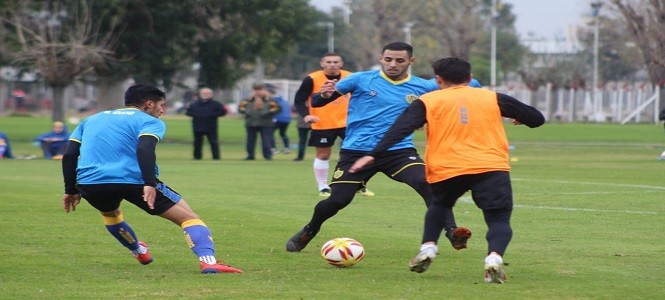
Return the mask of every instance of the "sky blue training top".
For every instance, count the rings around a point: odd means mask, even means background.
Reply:
[[[130,184],[144,184],[137,157],[137,147],[140,136],[147,135],[153,136],[159,140],[163,138],[167,127],[163,121],[137,109],[131,108],[124,108],[115,110],[101,112],[84,119],[71,135],[70,140],[81,143],[80,154],[77,166],[77,183],[82,184],[107,184],[111,183]],[[155,170],[156,176],[160,175],[156,165]]]
[[[369,71],[353,73],[336,83],[336,91],[343,95],[351,93],[348,110],[346,133],[341,148],[346,150],[371,151],[377,144],[388,130],[398,116],[407,108],[409,104],[423,94],[439,89],[436,83],[416,76],[411,75],[400,81],[394,81],[390,79],[380,70]],[[412,134],[388,149],[393,150],[408,148],[415,148],[412,142]]]

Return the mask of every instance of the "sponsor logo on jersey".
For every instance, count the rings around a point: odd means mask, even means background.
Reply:
[[[113,111],[104,111],[105,114],[120,115],[132,115],[136,113],[135,111],[130,111],[117,110]]]

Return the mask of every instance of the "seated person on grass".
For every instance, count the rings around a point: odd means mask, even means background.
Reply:
[[[53,123],[52,131],[38,136],[34,139],[41,144],[40,146],[46,159],[61,159],[65,149],[69,135],[65,126],[63,122],[57,121]]]

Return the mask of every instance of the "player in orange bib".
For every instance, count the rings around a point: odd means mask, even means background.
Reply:
[[[349,171],[355,172],[385,155],[387,149],[415,130],[426,125],[427,139],[425,158],[427,182],[431,185],[434,198],[425,216],[424,231],[420,252],[409,264],[411,270],[418,273],[426,271],[438,252],[437,242],[443,230],[447,231],[456,223],[452,209],[458,198],[470,190],[473,201],[482,210],[487,227],[488,254],[485,260],[485,281],[489,283],[505,283],[506,277],[503,268],[503,255],[512,237],[510,222],[513,205],[512,189],[509,173],[510,168],[508,154],[509,146],[503,125],[503,118],[512,118],[515,125],[524,124],[531,128],[542,126],[545,120],[540,111],[507,95],[484,89],[469,87],[471,65],[460,58],[445,58],[432,63],[439,90],[422,95],[402,113],[381,140],[369,154],[357,160]]]
[[[348,105],[350,94],[339,98],[325,106],[316,108],[311,106],[311,96],[320,90],[321,86],[328,80],[340,80],[352,73],[342,69],[344,63],[341,54],[330,52],[323,55],[320,62],[321,70],[313,72],[304,78],[295,96],[294,105],[298,113],[302,116],[304,121],[311,125],[311,131],[308,146],[316,147],[316,156],[313,163],[313,169],[320,196],[325,197],[330,196],[330,188],[328,184],[329,162],[333,146],[337,138],[344,139],[345,135]],[[367,196],[374,196],[374,193],[363,187],[357,192]]]

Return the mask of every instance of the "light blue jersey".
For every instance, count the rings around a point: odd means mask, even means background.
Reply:
[[[346,77],[336,84],[336,91],[343,95],[351,93],[348,110],[346,133],[341,149],[371,152],[399,115],[407,108],[410,103],[425,93],[438,90],[436,83],[419,77],[410,75],[401,81],[394,81],[390,79],[381,71],[356,72]],[[401,141],[388,149],[393,150],[408,148],[415,148],[412,142],[413,135],[409,135]]]
[[[164,122],[140,110],[132,108],[124,108],[115,110],[100,112],[83,120],[70,136],[70,140],[81,144],[80,155],[77,166],[77,183],[82,184],[144,184],[137,157],[137,148],[139,137],[145,135],[149,135],[161,140],[164,136],[166,127]],[[158,168],[156,167],[155,171],[158,176]]]

